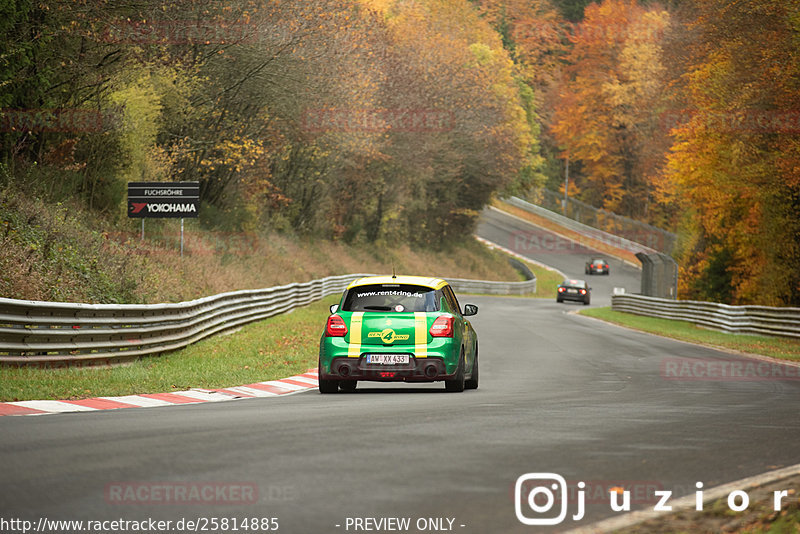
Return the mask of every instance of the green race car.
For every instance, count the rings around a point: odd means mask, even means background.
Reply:
[[[446,390],[458,392],[478,387],[478,338],[467,317],[477,314],[477,306],[466,304],[462,310],[450,285],[442,279],[407,276],[379,276],[362,278],[351,283],[345,291],[339,304],[333,306],[320,342],[319,361],[319,388],[322,393],[354,390],[358,380],[424,382],[444,381]]]

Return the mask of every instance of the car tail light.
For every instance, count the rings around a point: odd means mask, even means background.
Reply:
[[[453,331],[454,317],[448,315],[446,316],[440,316],[435,320],[430,329],[430,335],[433,337],[453,337]]]
[[[563,287],[559,287],[558,290],[559,293],[564,292],[565,289]]]
[[[326,327],[326,337],[342,337],[346,335],[348,331],[343,319],[339,316],[334,314],[334,315],[329,316]]]
[[[581,289],[580,292],[583,296],[584,295],[586,294],[586,290],[585,289]]]

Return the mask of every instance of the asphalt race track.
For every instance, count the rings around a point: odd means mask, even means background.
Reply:
[[[652,508],[655,502],[636,493],[655,489],[674,490],[674,497],[694,493],[697,480],[710,487],[798,462],[800,382],[772,380],[748,381],[670,379],[663,369],[676,358],[747,362],[728,354],[630,331],[571,314],[583,306],[538,299],[489,297],[461,297],[481,308],[473,322],[480,338],[481,388],[452,395],[440,384],[425,386],[359,384],[356,393],[321,396],[316,390],[281,398],[253,399],[199,405],[43,416],[0,418],[0,518],[86,520],[145,519],[278,518],[278,532],[299,533],[450,531],[468,533],[559,531],[615,515],[607,501],[595,495],[586,497],[587,516],[579,523],[570,519],[578,504],[570,498],[567,519],[556,527],[525,526],[516,518],[514,486],[518,476],[532,472],[561,474],[572,488],[580,480],[594,487],[621,485],[633,489],[633,509]],[[593,306],[607,304],[611,286],[638,290],[637,271],[612,260],[611,276],[592,276]],[[588,251],[538,248],[531,255],[581,279]],[[514,231],[537,231],[490,211],[478,233],[512,249]],[[204,504],[166,504],[153,488],[196,485],[219,488]],[[150,488],[124,503],[114,497],[118,488]],[[409,529],[380,528],[373,518],[383,527],[398,527],[387,518],[409,518]],[[521,507],[528,517],[539,517],[523,502]],[[252,491],[243,498],[235,491],[243,487]]]
[[[610,298],[614,287],[620,287],[631,293],[639,293],[641,288],[641,272],[639,268],[559,236],[547,230],[532,225],[524,221],[493,208],[487,208],[484,212],[476,233],[480,236],[526,257],[539,261],[559,270],[571,278],[587,280],[592,288],[592,306],[610,306],[611,302]],[[610,275],[589,275],[584,273],[585,263],[596,257],[602,257],[608,261],[610,268]],[[582,304],[565,302],[565,305],[583,306]]]

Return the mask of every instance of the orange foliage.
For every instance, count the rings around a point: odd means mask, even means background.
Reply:
[[[669,159],[669,180],[686,214],[685,223],[688,235],[680,256],[684,267],[686,296],[739,303],[761,303],[771,305],[800,305],[800,131],[800,72],[797,43],[798,11],[779,0],[765,0],[731,3],[721,0],[703,0],[698,3],[697,31],[700,38],[692,46],[696,59],[686,73],[687,121],[674,130],[676,141]]]
[[[559,93],[552,129],[554,136],[571,162],[580,164],[580,173],[576,177],[579,186],[585,191],[584,198],[600,207],[630,215],[645,216],[651,184],[657,174],[659,161],[650,151],[658,125],[657,107],[661,98],[663,69],[659,39],[670,21],[665,11],[640,7],[634,0],[606,0],[601,3],[587,6],[584,19],[569,36],[573,46],[568,56],[569,63]]]

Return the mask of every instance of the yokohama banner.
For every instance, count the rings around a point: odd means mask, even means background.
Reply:
[[[128,182],[128,218],[197,218],[199,211],[199,182],[195,181],[187,182]]]

